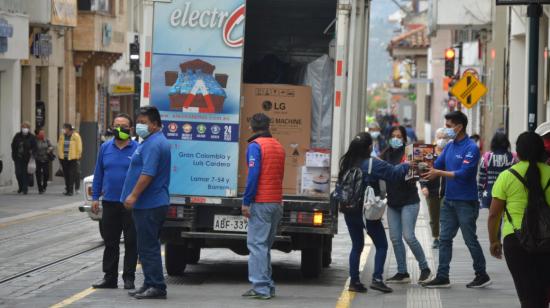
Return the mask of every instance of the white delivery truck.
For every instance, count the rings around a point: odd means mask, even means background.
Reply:
[[[187,266],[199,262],[201,248],[228,248],[239,254],[247,254],[246,239],[246,222],[241,215],[243,185],[246,174],[245,156],[246,140],[250,135],[247,122],[256,104],[274,120],[274,136],[284,140],[306,136],[305,141],[290,141],[284,182],[293,183],[285,187],[284,213],[273,248],[286,252],[301,251],[301,269],[304,277],[315,277],[331,263],[332,239],[338,228],[338,209],[329,196],[329,184],[332,188],[338,172],[338,163],[352,137],[365,128],[369,11],[369,0],[245,0],[173,0],[169,1],[154,1],[154,8],[150,8],[151,37],[145,37],[145,58],[151,60],[151,68],[146,64],[143,76],[145,94],[141,103],[155,105],[161,110],[165,133],[173,146],[170,209],[160,237],[165,244],[165,265],[169,275],[181,275]],[[312,180],[313,194],[304,189],[308,166],[294,166],[304,163],[307,153],[331,158],[318,166],[326,168],[328,178],[326,186]],[[299,111],[288,111],[292,102],[299,107]],[[322,147],[322,151],[310,149]]]

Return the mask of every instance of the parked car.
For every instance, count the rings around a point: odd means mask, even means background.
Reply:
[[[96,214],[92,212],[92,191],[93,175],[85,177],[83,181],[83,185],[85,190],[84,197],[84,204],[79,206],[79,211],[87,213],[90,218],[91,219],[98,222],[98,226],[100,234],[103,239],[103,231],[101,217],[102,219],[102,210],[101,199],[100,202],[100,211]]]

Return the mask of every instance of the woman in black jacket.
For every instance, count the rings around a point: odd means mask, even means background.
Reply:
[[[408,283],[411,281],[410,276],[407,270],[406,251],[403,241],[404,238],[419,264],[421,272],[418,282],[420,283],[426,281],[430,278],[431,273],[422,247],[415,235],[415,226],[419,211],[419,198],[417,185],[415,181],[406,181],[404,179],[397,181],[393,181],[387,182],[387,205],[388,203],[387,215],[390,237],[393,246],[399,272],[387,280],[388,283]],[[405,146],[407,142],[407,138],[406,129],[402,126],[396,126],[391,128],[389,136],[389,146],[382,155],[382,159],[394,165],[400,164],[405,161]]]

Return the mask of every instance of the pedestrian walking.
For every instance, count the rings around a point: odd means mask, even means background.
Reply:
[[[285,151],[283,147],[270,133],[270,118],[261,112],[251,117],[250,126],[254,135],[248,141],[247,156],[248,172],[246,186],[242,207],[242,213],[248,220],[247,245],[249,251],[248,272],[249,280],[252,285],[251,289],[243,294],[243,297],[259,299],[271,299],[275,294],[275,285],[272,278],[271,255],[271,248],[274,242],[280,220],[283,214],[282,189],[282,183],[284,175]]]
[[[381,129],[378,123],[379,122],[371,122],[368,126],[368,131],[369,133],[372,138],[372,156],[377,157],[379,157],[380,153],[385,149],[387,145],[384,137],[381,133]]]
[[[439,249],[440,221],[440,212],[442,200],[445,192],[445,181],[443,177],[438,177],[433,180],[427,181],[420,181],[420,183],[423,195],[426,197],[429,211],[431,233],[433,238],[432,249]],[[445,128],[439,128],[436,132],[435,136],[436,138],[435,147],[436,157],[440,155],[445,147],[448,143],[449,139],[445,132]]]
[[[526,214],[526,210],[537,210],[536,206],[548,206],[550,202],[550,166],[545,164],[544,142],[540,136],[531,132],[527,132],[520,135],[517,140],[516,149],[520,162],[499,175],[493,187],[492,195],[493,197],[489,213],[488,226],[491,255],[501,260],[504,247],[504,256],[512,277],[522,308],[528,308],[549,307],[550,297],[550,253],[537,253],[529,252],[520,242],[517,233],[521,230],[525,220],[527,219],[527,225],[535,225],[539,215],[531,216]],[[501,219],[504,215],[502,234],[504,238],[502,244],[499,235]],[[550,217],[546,216],[547,222]]]
[[[446,180],[445,196],[440,215],[440,235],[439,264],[436,277],[422,286],[429,288],[443,288],[450,287],[449,273],[452,256],[452,242],[458,231],[460,229],[473,260],[473,265],[475,272],[475,279],[466,285],[469,288],[481,288],[491,284],[491,280],[486,271],[486,261],[476,233],[476,223],[479,213],[479,205],[477,189],[477,168],[480,157],[479,150],[474,141],[470,139],[466,133],[468,121],[467,116],[458,110],[445,115],[447,135],[454,140],[447,145],[430,170],[422,175],[425,180],[432,180],[443,176]]]
[[[102,223],[104,244],[103,265],[104,279],[92,286],[95,288],[118,288],[118,268],[120,251],[119,247],[121,234],[124,233],[124,244],[125,248],[123,272],[124,289],[134,289],[135,273],[137,262],[136,231],[134,224],[131,210],[126,209],[120,201],[122,190],[130,164],[132,156],[138,147],[138,143],[130,139],[133,122],[128,114],[118,114],[113,121],[113,130],[116,134],[114,140],[110,140],[102,144],[97,157],[92,188],[92,212],[99,214],[101,196],[102,213],[101,224]]]
[[[481,208],[486,208],[487,210],[490,206],[492,197],[491,193],[493,185],[500,173],[501,173],[509,168],[517,162],[514,154],[510,150],[511,146],[507,136],[504,133],[496,132],[491,141],[491,151],[485,153],[482,157],[479,166],[478,186],[479,198],[481,202]]]
[[[352,243],[352,247],[349,258],[349,272],[350,278],[349,291],[354,292],[367,292],[367,288],[360,281],[359,263],[361,254],[364,246],[364,231],[366,228],[367,233],[372,240],[376,250],[374,260],[374,269],[370,288],[376,290],[386,293],[394,292],[391,288],[384,284],[383,277],[384,268],[388,247],[388,242],[381,219],[375,220],[363,220],[363,200],[361,199],[355,207],[353,211],[348,211],[344,212],[344,217]],[[405,178],[409,168],[409,164],[401,164],[394,166],[382,160],[371,157],[373,142],[370,134],[366,133],[360,133],[352,140],[346,153],[340,160],[340,164],[337,194],[340,194],[339,190],[343,189],[343,180],[348,171],[355,167],[361,168],[363,176],[360,196],[364,194],[364,189],[369,185],[376,187],[379,180],[383,180],[396,182]]]
[[[36,177],[39,194],[43,194],[46,191],[49,178],[49,163],[55,159],[54,149],[52,144],[45,134],[45,130],[42,128],[40,128],[35,131],[36,135],[36,150],[34,155],[36,163]]]
[[[63,174],[65,182],[65,190],[64,195],[68,196],[72,196],[74,192],[74,187],[77,170],[77,163],[82,154],[82,143],[80,135],[76,132],[71,124],[65,123],[63,126],[63,132],[59,138],[58,143],[58,156],[63,170]]]
[[[161,253],[161,245],[159,238],[161,228],[166,218],[170,201],[168,188],[170,181],[171,158],[170,145],[162,132],[162,124],[160,114],[157,108],[153,106],[141,107],[137,117],[136,134],[143,139],[132,156],[129,169],[124,183],[120,200],[128,210],[133,210],[133,216],[136,229],[138,254],[140,259],[145,279],[143,285],[135,291],[130,291],[129,295],[139,299],[165,299],[167,295],[163,272]]]
[[[387,182],[387,215],[390,238],[392,243],[397,264],[397,273],[385,281],[388,283],[410,283],[411,281],[407,266],[406,250],[402,239],[404,239],[418,262],[421,272],[418,282],[426,282],[431,277],[431,271],[429,267],[422,247],[415,234],[415,228],[420,206],[420,201],[416,181],[406,181],[404,177],[399,179]],[[390,138],[389,143],[390,147],[386,149],[382,156],[384,160],[393,165],[397,165],[406,161],[405,146],[408,140],[406,130],[403,126],[395,126],[390,131]]]
[[[406,118],[405,117],[404,122],[405,128],[408,141],[411,143],[414,143],[418,141],[418,139],[415,130],[412,125],[412,121],[410,119]]]
[[[15,166],[16,177],[18,184],[18,194],[28,194],[29,181],[30,179],[28,172],[28,168],[29,162],[36,149],[36,140],[34,135],[30,131],[31,127],[30,123],[25,121],[21,125],[21,130],[15,134],[11,144],[12,156]]]

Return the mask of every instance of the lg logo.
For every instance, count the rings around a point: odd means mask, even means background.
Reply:
[[[286,106],[285,103],[274,103],[270,101],[265,101],[262,103],[262,107],[265,112],[273,110],[271,109],[278,111],[282,111],[286,110]]]

